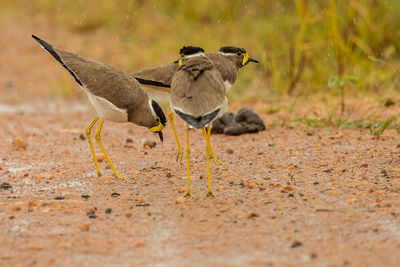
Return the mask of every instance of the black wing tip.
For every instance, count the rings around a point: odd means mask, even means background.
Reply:
[[[180,117],[186,122],[190,125],[197,129],[199,129],[203,128],[208,124],[217,116],[220,111],[220,108],[218,108],[212,112],[198,118],[194,118],[192,115],[188,114],[176,109],[174,109],[175,113]]]
[[[170,88],[170,85],[165,84],[161,82],[145,79],[134,76],[133,76],[140,84],[149,85],[160,87]]]
[[[49,51],[50,50],[52,49],[52,46],[48,43],[41,39],[35,35],[31,34],[33,35],[31,35],[33,39],[34,39],[44,48]]]
[[[80,81],[76,75],[71,69],[67,67],[59,55],[54,49],[53,46],[43,40],[32,34],[32,36],[35,40],[39,42],[39,43],[42,47],[44,49],[48,52],[65,68],[73,77],[77,83],[81,86],[83,86],[82,82]]]

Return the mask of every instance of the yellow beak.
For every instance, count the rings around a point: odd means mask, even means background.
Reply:
[[[149,129],[149,131],[153,132],[157,132],[161,131],[166,127],[160,122],[158,123],[160,124]]]

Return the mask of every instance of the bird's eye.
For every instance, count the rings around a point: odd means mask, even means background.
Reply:
[[[240,52],[235,53],[239,56],[241,56],[243,54]]]

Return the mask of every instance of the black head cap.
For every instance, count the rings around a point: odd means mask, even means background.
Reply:
[[[180,55],[186,56],[188,55],[192,55],[200,52],[204,53],[204,49],[200,48],[202,47],[190,46],[185,46],[180,49]]]
[[[165,126],[167,121],[166,118],[166,117],[163,111],[160,106],[156,101],[152,100],[151,104],[152,104],[153,109],[156,115],[160,120],[161,124]]]
[[[246,50],[243,48],[241,48],[233,46],[224,46],[222,47],[221,47],[219,51],[222,53],[228,53],[240,55],[246,53]]]

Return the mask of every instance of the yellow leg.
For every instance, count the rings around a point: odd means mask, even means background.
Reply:
[[[174,122],[174,113],[171,111],[169,114],[169,118],[172,128],[176,141],[177,146],[178,150],[177,161],[179,161],[182,165],[183,161],[183,150],[180,144],[180,142],[177,133],[176,128]]]
[[[103,153],[110,165],[114,173],[117,178],[127,178],[119,174],[118,173],[110,159],[101,141],[100,137],[100,133],[104,122],[104,118],[101,118],[98,129],[96,131],[95,138],[101,149]]]
[[[89,142],[90,147],[93,159],[94,163],[95,161],[96,172],[98,177],[102,176],[102,173],[99,167],[96,156],[94,151],[93,144],[91,138],[91,131],[95,123],[97,122],[98,118],[99,117],[95,117],[94,119],[87,128],[86,131],[86,135]]]
[[[187,197],[192,197],[191,189],[190,184],[190,155],[189,138],[189,130],[187,127],[186,132],[186,146],[187,164],[187,181],[188,185],[187,186],[187,190],[184,196]]]
[[[207,137],[205,136],[207,138],[209,145],[210,152],[212,156],[215,163],[215,164],[220,165],[228,165],[228,163],[223,162],[217,159],[215,154],[211,146],[210,142],[211,128],[208,128]],[[205,129],[203,133],[207,132],[205,131]]]
[[[209,157],[211,148],[210,141],[209,143],[210,138],[205,128],[202,128],[202,131],[206,141],[206,153],[207,167],[208,183],[208,187],[207,196],[215,196],[213,192],[212,191],[211,179],[210,168],[210,161]]]

